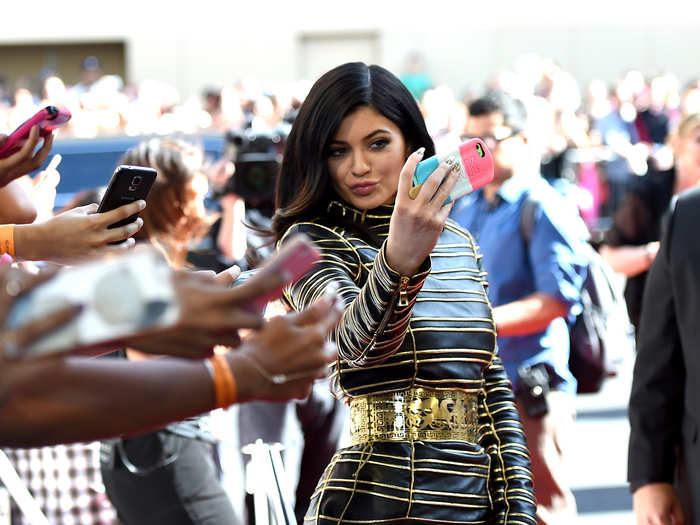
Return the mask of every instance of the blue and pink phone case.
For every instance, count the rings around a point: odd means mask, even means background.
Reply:
[[[413,178],[414,185],[423,184],[427,179],[438,167],[443,161],[450,165],[455,166],[459,173],[459,179],[446,202],[457,199],[491,182],[494,177],[494,168],[492,155],[482,140],[475,138],[462,143],[457,150],[442,155],[430,157],[422,161],[417,166]]]

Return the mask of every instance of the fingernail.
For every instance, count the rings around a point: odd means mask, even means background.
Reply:
[[[141,210],[145,208],[146,206],[146,201],[144,200],[141,200],[137,201],[137,202],[139,210]]]
[[[135,222],[136,224],[139,228],[142,227],[143,223],[143,219],[139,217],[138,217]]]
[[[420,159],[422,158],[425,152],[425,147],[422,147],[417,150],[416,149],[415,155]]]

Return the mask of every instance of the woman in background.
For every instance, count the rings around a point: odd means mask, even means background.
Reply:
[[[215,525],[238,522],[233,507],[219,480],[220,469],[216,452],[216,441],[206,427],[206,418],[198,417],[175,423],[154,432],[104,443],[101,470],[107,493],[125,525]],[[144,223],[141,232],[136,236],[137,242],[150,242],[159,248],[173,268],[185,265],[188,248],[206,233],[210,225],[204,206],[204,197],[207,191],[207,180],[202,170],[202,151],[185,141],[154,138],[141,143],[124,154],[118,164],[145,166],[157,170],[157,176],[148,196],[148,206],[139,214]],[[125,353],[129,360],[146,359],[148,355],[128,348]]]

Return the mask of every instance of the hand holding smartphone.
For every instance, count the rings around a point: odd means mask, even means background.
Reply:
[[[10,134],[4,144],[0,148],[0,158],[5,158],[20,150],[28,138],[32,128],[39,125],[39,133],[42,138],[50,135],[52,131],[69,121],[71,117],[70,111],[64,109],[60,109],[55,106],[46,106],[24,122]]]
[[[243,272],[234,285],[238,285],[244,282],[259,283],[261,288],[266,289],[265,282],[276,281],[282,283],[258,295],[248,303],[247,309],[257,313],[262,313],[268,303],[280,298],[285,287],[305,275],[322,257],[307,235],[297,234],[292,237],[281,246],[279,251],[266,260],[260,268]]]
[[[156,170],[148,167],[121,165],[117,167],[110,180],[107,188],[98,208],[97,213],[103,213],[138,200],[145,200],[156,178],[157,174]],[[116,228],[133,222],[137,219],[138,213],[108,226],[108,229]]]
[[[414,186],[409,192],[410,198],[415,198],[419,192],[422,185],[433,172],[437,169],[441,162],[446,162],[459,172],[459,178],[446,202],[457,199],[491,182],[494,176],[494,167],[492,155],[482,140],[475,138],[462,143],[457,150],[443,155],[430,157],[422,161],[417,166],[413,178]]]

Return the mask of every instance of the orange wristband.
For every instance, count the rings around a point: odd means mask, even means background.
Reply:
[[[225,408],[235,403],[237,396],[236,382],[229,364],[225,356],[221,354],[216,354],[212,357],[206,360],[207,367],[211,374],[215,393],[215,402],[217,408]]]
[[[14,237],[14,225],[0,225],[0,254],[6,253],[13,257],[15,256]]]

